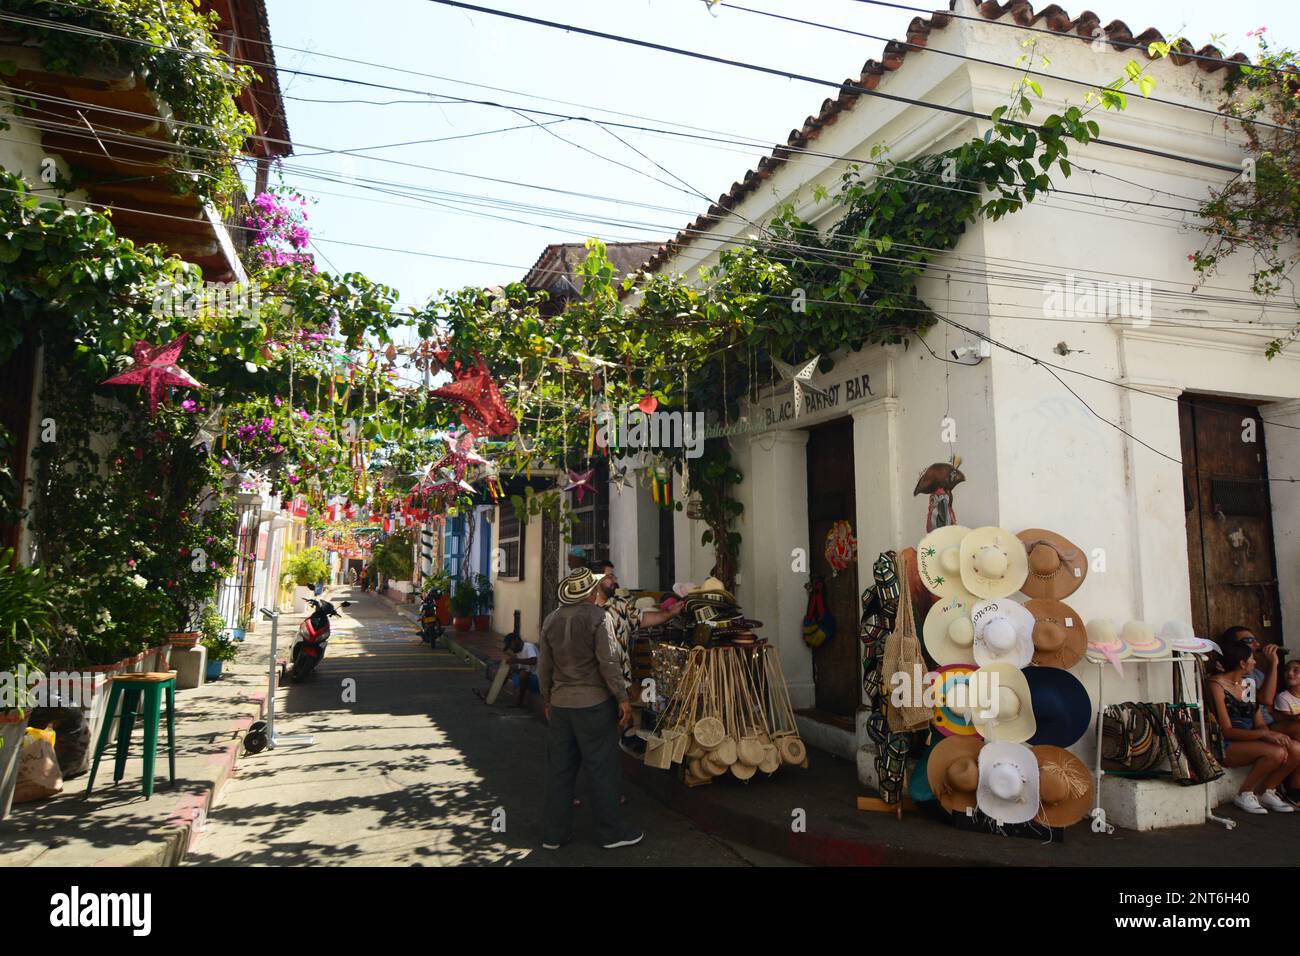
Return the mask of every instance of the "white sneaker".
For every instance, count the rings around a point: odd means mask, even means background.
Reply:
[[[1295,808],[1281,798],[1275,790],[1270,789],[1263,792],[1259,798],[1259,803],[1268,810],[1276,812],[1288,813],[1294,812]]]
[[[1247,813],[1258,814],[1265,814],[1269,811],[1263,807],[1256,795],[1252,792],[1240,793],[1233,799],[1233,804]]]

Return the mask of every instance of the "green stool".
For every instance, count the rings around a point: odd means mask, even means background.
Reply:
[[[104,722],[97,743],[86,793],[90,794],[101,758],[107,746],[117,705],[121,699],[122,707],[115,750],[114,783],[123,778],[136,715],[144,719],[144,774],[143,791],[147,799],[153,795],[155,764],[162,695],[165,689],[167,700],[167,728],[170,781],[175,784],[175,751],[174,740],[176,671],[171,672],[131,673],[119,675],[112,679]],[[140,709],[142,693],[144,698],[144,710]]]

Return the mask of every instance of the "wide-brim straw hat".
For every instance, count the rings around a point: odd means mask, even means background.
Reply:
[[[1220,647],[1216,642],[1209,639],[1195,636],[1190,625],[1183,621],[1170,620],[1162,628],[1160,634],[1166,641],[1170,649],[1184,653],[1195,654],[1221,653]]]
[[[1050,745],[1038,745],[1031,748],[1038,762],[1039,774],[1040,808],[1035,820],[1053,827],[1067,827],[1077,823],[1089,815],[1094,797],[1094,785],[1092,776],[1081,759],[1063,748]]]
[[[979,780],[978,757],[985,741],[976,736],[954,736],[944,738],[930,751],[926,768],[926,774],[930,789],[946,811],[962,813],[977,805],[977,792]]]
[[[932,726],[944,736],[978,737],[978,731],[970,719],[966,710],[952,701],[953,694],[967,700],[966,689],[956,690],[958,684],[966,684],[977,668],[968,662],[937,667],[935,689],[937,698]]]
[[[722,581],[715,577],[709,577],[700,585],[688,591],[684,597],[691,599],[697,599],[717,603],[732,605],[737,605],[736,599],[726,588]]]
[[[967,591],[980,598],[991,599],[1006,597],[1020,590],[1028,573],[1027,553],[1021,540],[1006,529],[989,526],[972,530],[962,538],[960,548],[962,582]]]
[[[923,639],[926,650],[937,665],[964,664],[975,664],[973,650],[974,626],[971,617],[971,605],[969,596],[958,596],[945,599],[932,606],[926,616],[923,627]]]
[[[1037,727],[1030,686],[1026,678],[1026,672],[1009,664],[1000,663],[979,668],[972,677],[978,692],[989,694],[989,699],[973,701],[969,715],[979,734],[987,741],[994,741],[1022,743],[1034,736]]]
[[[1165,640],[1157,634],[1151,626],[1142,621],[1128,621],[1123,626],[1120,633],[1121,638],[1129,648],[1134,657],[1145,658],[1155,658],[1168,656],[1168,646]]]
[[[1030,821],[1038,814],[1040,798],[1039,767],[1033,751],[1021,742],[993,741],[985,744],[978,755],[979,781],[977,792],[977,805],[980,811],[994,820],[1004,824],[1016,824]]]
[[[962,580],[961,569],[961,542],[971,529],[961,526],[947,526],[936,529],[921,540],[916,549],[918,574],[923,585],[932,593],[941,598],[969,597],[969,593]]]
[[[1085,625],[1088,639],[1086,655],[1090,661],[1097,662],[1109,661],[1119,674],[1123,675],[1122,660],[1132,657],[1132,651],[1119,636],[1112,621],[1108,619],[1098,618],[1090,621]]]
[[[1028,741],[1031,745],[1048,744],[1063,747],[1073,746],[1086,732],[1095,712],[1086,688],[1073,673],[1057,668],[1036,668],[1025,670],[1024,676],[1030,691],[1035,728]]]
[[[560,583],[558,590],[558,596],[560,604],[569,605],[583,603],[600,585],[601,578],[596,576],[589,568],[579,568],[569,573]]]
[[[1022,669],[1030,664],[1034,651],[1033,639],[1034,617],[1025,607],[1009,597],[978,602],[971,608],[974,636],[972,649],[975,661],[981,668],[1002,662]]]
[[[1063,602],[1053,599],[1035,598],[1025,602],[1024,606],[1032,615],[1035,621],[1032,636],[1034,651],[1032,661],[1035,665],[1070,669],[1082,659],[1087,646],[1087,633],[1083,621],[1072,608]]]
[[[1028,574],[1020,590],[1031,598],[1062,599],[1076,591],[1087,576],[1088,564],[1084,551],[1058,533],[1044,529],[1026,529],[1018,535],[1026,550],[1028,558]]]

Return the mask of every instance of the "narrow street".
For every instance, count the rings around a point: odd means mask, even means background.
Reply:
[[[540,721],[509,706],[487,707],[472,691],[485,686],[483,674],[446,650],[430,651],[387,600],[335,587],[330,599],[358,601],[336,625],[324,663],[305,684],[282,687],[277,698],[277,730],[283,734],[313,734],[313,746],[291,745],[243,757],[187,861],[189,865],[650,865],[737,866],[786,862],[712,838],[631,786],[627,813],[648,834],[641,846],[604,852],[596,844],[588,809],[577,810],[574,842],[557,853],[540,850],[540,822],[545,769],[545,727]],[[285,613],[281,623],[279,656],[286,656],[298,618]],[[345,701],[345,683],[355,680],[355,701]]]

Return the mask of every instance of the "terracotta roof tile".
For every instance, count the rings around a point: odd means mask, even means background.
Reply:
[[[702,215],[662,246],[642,265],[641,271],[654,272],[663,265],[753,191],[796,152],[818,137],[822,129],[834,123],[842,112],[852,108],[864,94],[845,88],[835,99],[825,99],[817,116],[808,116],[802,127],[791,131],[785,145],[779,145],[738,182]],[[976,8],[987,21],[1009,17],[1021,25],[1045,29],[1064,35],[1071,34],[1092,43],[1101,19],[1089,10],[1074,18],[1058,4],[1052,3],[1036,14],[1028,0],[1012,0],[1004,4],[988,0]],[[915,17],[907,26],[906,41],[888,41],[880,61],[867,60],[858,78],[847,78],[844,85],[876,90],[884,73],[900,70],[909,51],[923,51],[933,30],[947,28],[956,18],[950,12],[936,11],[929,18]],[[1225,58],[1221,50],[1209,44],[1196,51],[1186,40],[1179,39],[1168,58],[1179,67],[1193,61],[1203,72],[1212,73],[1250,61],[1241,53]],[[1140,45],[1142,54],[1152,42],[1164,42],[1164,35],[1152,27],[1135,36],[1125,22],[1114,19],[1103,29],[1108,41],[1118,50],[1133,50],[1132,44]]]

